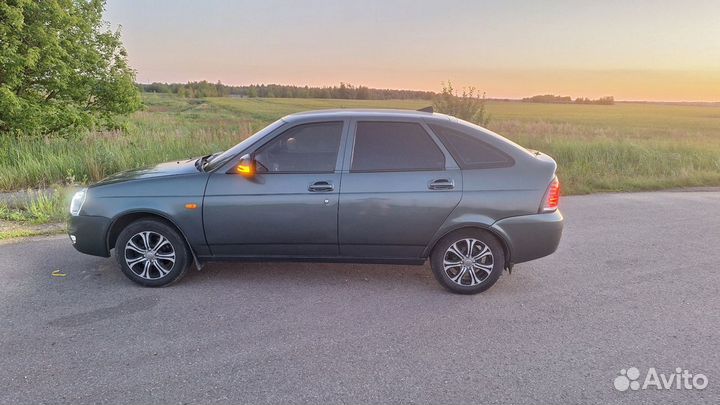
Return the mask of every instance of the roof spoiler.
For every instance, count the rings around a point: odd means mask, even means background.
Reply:
[[[434,113],[433,106],[429,106],[417,110],[417,111],[430,113]]]

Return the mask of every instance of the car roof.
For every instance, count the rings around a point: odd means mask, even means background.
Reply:
[[[419,111],[414,110],[392,109],[325,109],[321,110],[308,111],[291,114],[283,117],[283,120],[288,122],[311,121],[330,119],[341,119],[352,118],[365,119],[402,118],[415,120],[422,119],[436,119],[445,121],[449,120],[453,120],[453,118],[444,114]]]

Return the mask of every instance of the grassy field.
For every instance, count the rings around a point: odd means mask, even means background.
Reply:
[[[632,191],[694,186],[720,186],[720,107],[664,105],[659,104],[621,103],[612,106],[499,103],[487,107],[494,116],[489,128],[527,147],[545,152],[554,157],[559,163],[559,173],[567,194],[579,194],[603,191]]]
[[[488,110],[492,117],[489,128],[527,147],[545,152],[557,159],[565,195],[605,191],[651,190],[671,187],[720,185],[720,107],[624,103],[611,106],[532,104],[513,102],[489,102]],[[0,140],[0,190],[13,190],[45,186],[60,183],[85,183],[95,181],[117,171],[185,157],[202,155],[227,148],[279,117],[297,111],[328,108],[401,108],[416,109],[430,105],[428,101],[414,100],[365,101],[359,100],[275,99],[241,99],[229,98],[183,99],[172,96],[144,95],[145,109],[131,116],[127,131],[95,133],[81,140]]]

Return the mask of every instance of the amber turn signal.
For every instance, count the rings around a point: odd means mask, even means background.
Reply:
[[[252,167],[249,165],[239,164],[236,169],[238,173],[245,174],[252,174]]]
[[[187,203],[186,205],[185,203],[185,208],[188,209],[195,209],[199,206],[195,203]]]

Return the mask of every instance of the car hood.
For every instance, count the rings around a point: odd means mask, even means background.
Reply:
[[[186,160],[166,162],[149,167],[130,170],[119,172],[105,178],[93,186],[98,186],[122,182],[160,177],[179,175],[198,173],[199,172],[195,165],[196,158]]]

